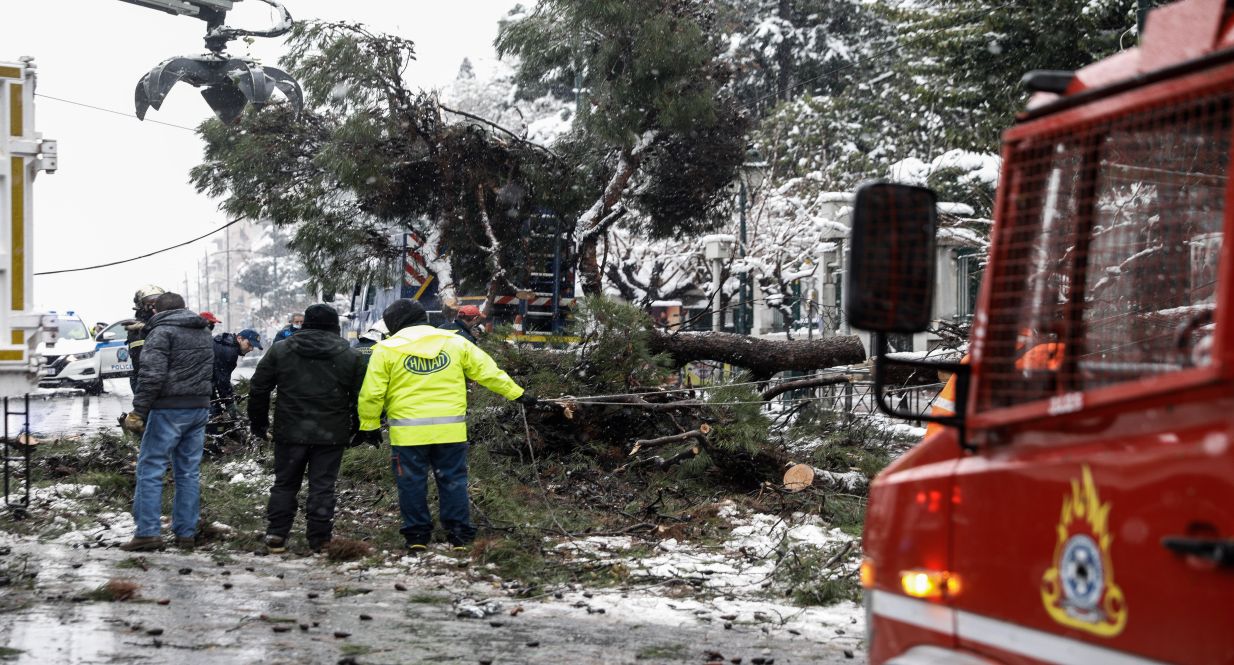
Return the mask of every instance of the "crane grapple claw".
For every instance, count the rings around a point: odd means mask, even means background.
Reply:
[[[299,84],[287,73],[272,67],[264,67],[247,58],[227,58],[212,54],[193,57],[189,56],[169,59],[152,69],[139,81],[135,94],[136,115],[143,120],[149,108],[160,109],[169,92],[177,82],[184,82],[202,90],[201,94],[221,121],[232,125],[240,118],[247,104],[259,109],[269,104],[276,90],[283,94],[297,114],[303,106],[303,95]]]

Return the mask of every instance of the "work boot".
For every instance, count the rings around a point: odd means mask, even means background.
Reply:
[[[188,537],[176,536],[175,541],[176,547],[182,550],[193,550],[196,545],[196,536],[186,536]]]
[[[285,553],[287,550],[287,537],[271,534],[267,534],[264,538],[264,543],[269,553],[276,554]]]
[[[310,551],[314,554],[318,554],[322,553],[331,541],[329,539],[324,541],[310,541],[309,544]]]
[[[428,553],[427,543],[415,543],[409,542],[406,546],[406,550],[410,555],[418,557],[422,556]]]
[[[452,533],[448,535],[447,540],[453,553],[465,553],[470,552],[472,543],[470,539],[466,539]]]
[[[132,552],[153,551],[161,550],[165,547],[161,536],[134,536],[130,541],[119,546],[120,550]]]

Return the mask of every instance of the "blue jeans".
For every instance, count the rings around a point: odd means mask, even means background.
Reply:
[[[133,509],[137,537],[160,536],[160,520],[162,505],[163,478],[169,463],[172,467],[175,487],[172,516],[172,530],[177,537],[191,537],[195,535],[200,514],[200,464],[203,452],[205,428],[208,418],[208,408],[186,409],[153,409],[149,412],[136,468],[136,486]]]
[[[439,519],[452,545],[469,544],[475,538],[475,530],[470,521],[467,459],[468,443],[456,443],[409,446],[392,446],[392,465],[399,493],[399,502],[404,524],[401,532],[409,544],[425,544],[429,542],[433,527],[432,518],[427,502],[427,478],[431,467],[435,478],[439,497]]]

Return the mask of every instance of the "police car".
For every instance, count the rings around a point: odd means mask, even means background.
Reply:
[[[134,322],[134,319],[126,319],[110,324],[92,336],[83,320],[73,312],[67,312],[59,317],[59,339],[53,347],[39,346],[46,361],[40,383],[40,387],[59,388],[83,388],[87,393],[96,395],[103,393],[103,380],[129,376],[133,370],[126,343],[127,333],[125,326]]]
[[[75,312],[69,311],[58,315],[59,332],[57,341],[51,347],[42,342],[37,349],[44,359],[43,373],[38,384],[42,387],[75,387],[86,388],[98,379],[93,360],[96,354],[96,343],[84,321]]]

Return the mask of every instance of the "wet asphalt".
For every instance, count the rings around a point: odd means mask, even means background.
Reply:
[[[132,394],[127,379],[109,379],[104,382],[104,394],[97,396],[91,396],[78,389],[43,389],[30,396],[30,430],[37,438],[44,439],[86,434],[108,427],[118,427],[118,418],[131,408]],[[237,368],[232,379],[250,378],[254,370],[250,367]],[[20,417],[10,417],[10,428],[21,427]],[[16,411],[21,409],[21,401],[10,400],[10,409]]]
[[[518,599],[495,584],[453,572],[458,564],[440,554],[425,560],[404,559],[376,571],[330,563],[321,557],[169,551],[135,555],[114,548],[127,534],[111,534],[91,548],[65,543],[43,543],[9,534],[0,523],[0,647],[3,662],[35,664],[152,663],[199,664],[386,663],[617,664],[678,663],[809,664],[864,663],[859,627],[846,620],[804,631],[745,615],[730,621],[717,611],[640,612],[620,609],[626,602],[620,590],[568,590],[560,597]],[[31,429],[38,438],[82,434],[113,425],[132,402],[126,381],[109,381],[104,396],[91,397],[78,391],[61,391],[32,397]],[[125,602],[86,600],[85,595],[112,579],[125,579],[138,585],[138,598]],[[488,617],[459,618],[460,608],[483,608]],[[145,569],[130,562],[141,555]]]
[[[552,664],[735,663],[826,664],[864,662],[854,635],[822,640],[742,617],[731,623],[697,613],[640,617],[597,612],[597,606],[621,604],[618,593],[567,591],[562,599],[524,600],[502,593],[497,585],[470,581],[441,568],[452,565],[443,554],[428,560],[408,560],[377,570],[352,569],[316,557],[227,555],[221,563],[202,553],[159,552],[136,555],[109,548],[81,549],[0,536],[0,565],[12,579],[0,602],[0,643],[11,650],[5,663],[173,663],[183,665],[226,663],[453,663]],[[115,577],[137,584],[137,597],[122,603],[84,599],[84,595]],[[463,606],[486,608],[488,617],[458,618]],[[138,555],[146,569],[132,565]]]

